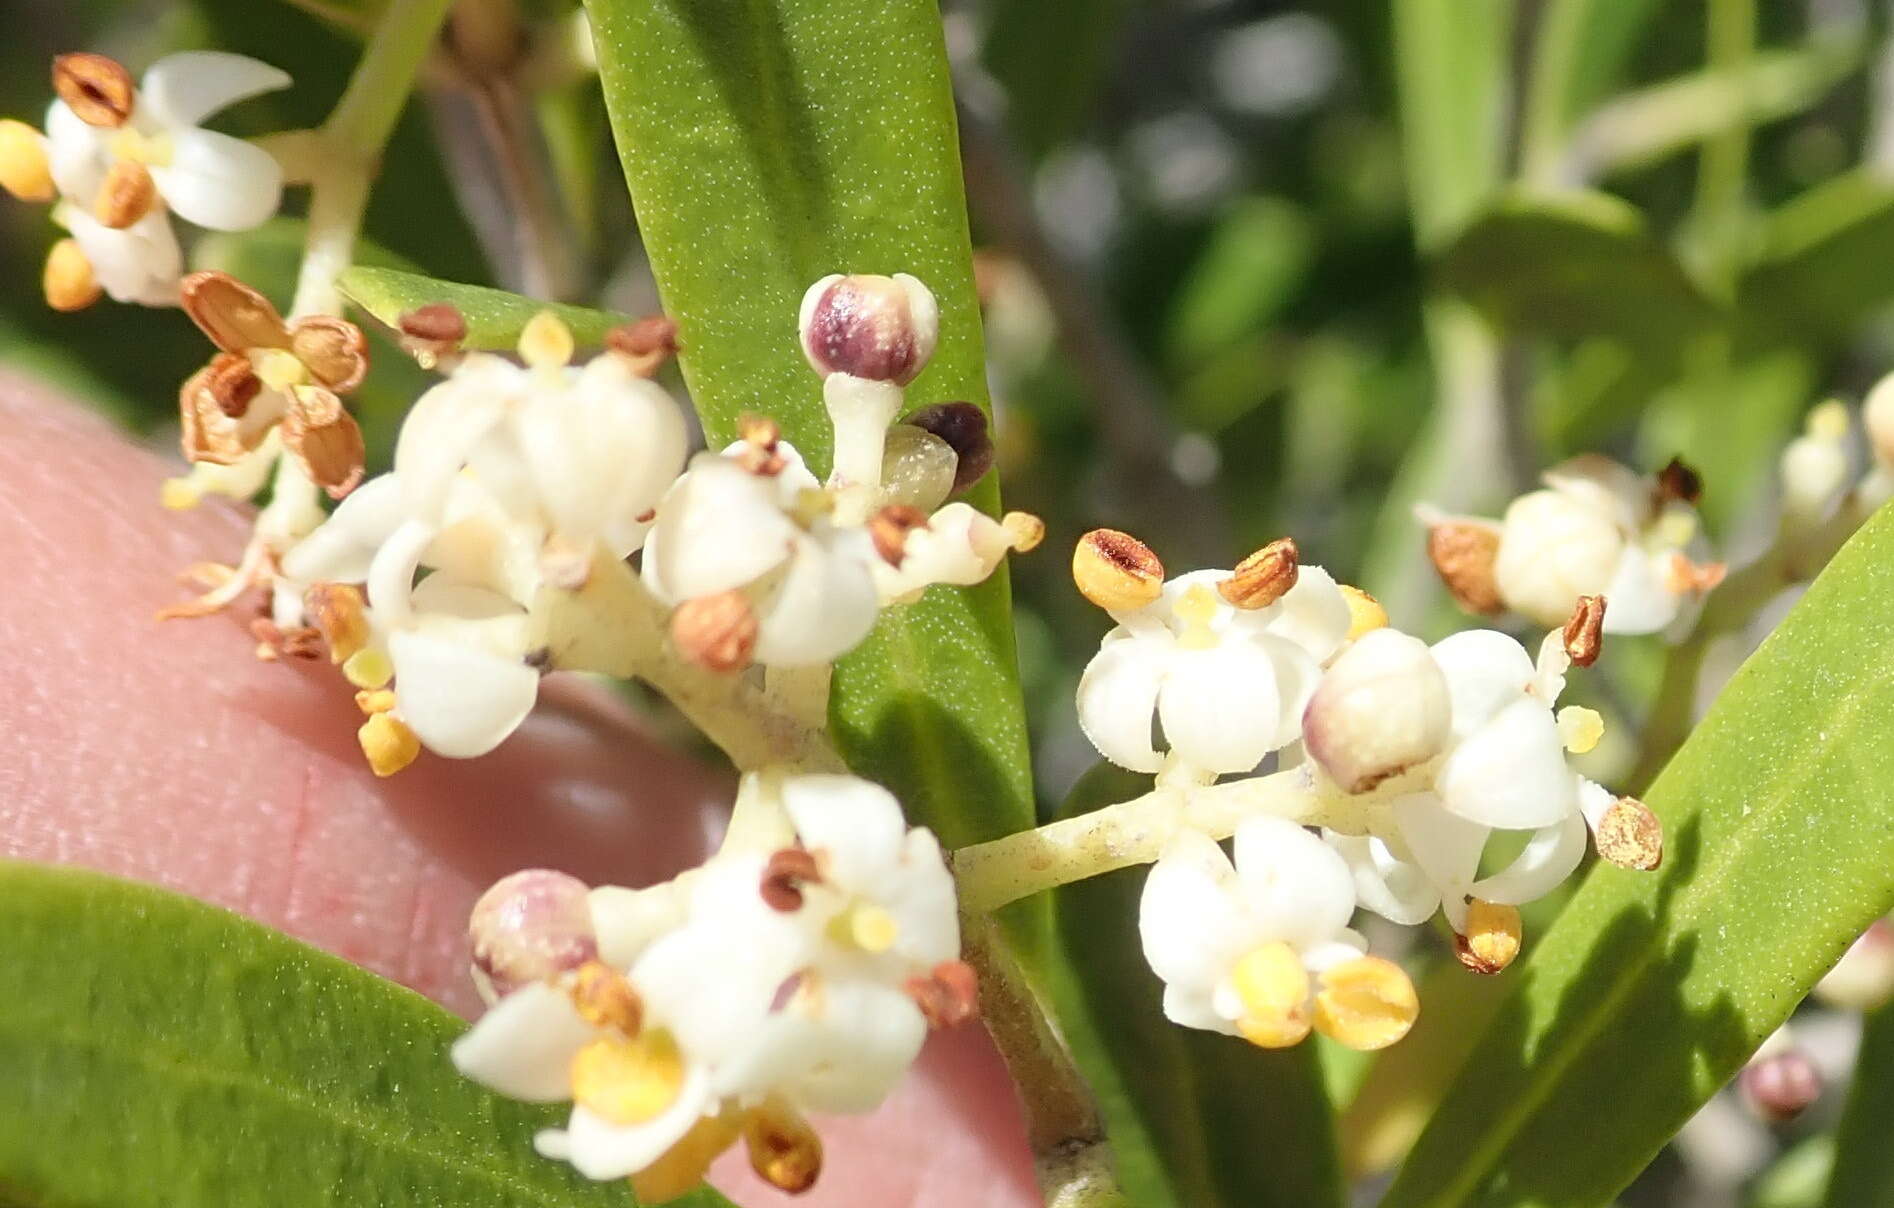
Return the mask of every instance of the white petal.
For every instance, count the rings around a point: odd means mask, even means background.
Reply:
[[[514,731],[529,713],[536,699],[540,674],[517,658],[506,658],[462,644],[412,632],[398,631],[389,638],[389,653],[394,665],[399,714],[429,750],[448,758],[470,758],[489,752]]]
[[[151,168],[151,176],[168,206],[182,219],[209,230],[236,231],[252,229],[275,214],[282,196],[282,171],[278,161],[261,147],[225,134],[198,129],[186,129],[173,134],[171,159],[164,165]]]
[[[625,1178],[649,1166],[686,1135],[715,1106],[706,1069],[695,1063],[688,1066],[685,1080],[674,1102],[655,1118],[642,1124],[627,1126],[615,1125],[585,1107],[574,1107],[564,1141],[572,1165],[582,1175],[598,1181]]]
[[[1507,606],[1544,625],[1558,625],[1568,619],[1579,595],[1602,593],[1609,582],[1624,544],[1624,535],[1612,516],[1559,492],[1544,489],[1518,498],[1508,509],[1493,572]]]
[[[1599,514],[1610,517],[1615,524],[1627,531],[1634,531],[1641,527],[1649,516],[1654,498],[1653,484],[1649,478],[1609,458],[1596,454],[1583,454],[1567,460],[1545,472],[1542,480],[1550,487]]]
[[[1087,737],[1109,761],[1137,772],[1157,772],[1163,760],[1152,744],[1152,729],[1165,660],[1165,647],[1149,639],[1128,637],[1121,640],[1107,640],[1085,668],[1078,686],[1076,700],[1079,724]]]
[[[406,626],[412,619],[412,594],[415,576],[422,555],[435,536],[435,529],[424,521],[404,520],[382,544],[371,561],[365,583],[367,600],[382,624],[392,627]]]
[[[1605,590],[1606,606],[1603,628],[1609,634],[1639,635],[1659,632],[1669,625],[1679,610],[1679,597],[1666,587],[1665,566],[1669,553],[1653,554],[1636,545],[1630,545],[1625,549],[1613,578]]]
[[[775,1090],[787,1095],[797,1106],[819,1112],[861,1113],[873,1110],[884,1100],[918,1055],[928,1028],[914,1001],[895,988],[857,979],[825,979],[796,995],[784,1009],[772,1014],[743,1053],[717,1070],[717,1088],[722,1094],[759,1095]]]
[[[1352,617],[1347,602],[1332,576],[1320,566],[1307,565],[1299,568],[1296,584],[1280,599],[1281,613],[1270,626],[1271,633],[1295,642],[1318,663],[1325,662],[1343,643],[1352,625]]]
[[[170,306],[178,303],[178,286],[182,271],[182,255],[166,211],[157,206],[132,226],[122,229],[107,228],[76,207],[61,207],[61,217],[86,256],[103,291],[119,302],[149,306]]]
[[[1267,938],[1286,940],[1299,950],[1332,938],[1346,927],[1355,907],[1354,879],[1342,857],[1312,832],[1285,819],[1264,815],[1242,821],[1235,833],[1235,865],[1244,903]]]
[[[377,548],[390,537],[402,521],[400,484],[392,474],[384,474],[362,484],[349,494],[323,524],[284,555],[281,566],[285,577],[306,584],[320,581],[358,583],[365,582]]]
[[[1577,808],[1576,779],[1566,762],[1564,749],[1550,707],[1535,699],[1523,699],[1505,709],[1449,751],[1437,777],[1436,789],[1447,808],[1467,819],[1488,826],[1510,829],[1535,829],[1561,822]]]
[[[534,981],[502,999],[451,1047],[451,1057],[459,1072],[510,1098],[535,1102],[555,1102],[570,1098],[571,1057],[596,1034],[577,1014],[565,992],[547,983]]]
[[[688,440],[682,416],[672,399],[654,382],[633,376],[612,357],[599,357],[589,364],[570,389],[538,392],[515,416],[512,431],[536,490],[556,532],[571,539],[590,541],[619,521],[651,510],[682,470]]]
[[[1177,650],[1168,661],[1158,699],[1159,715],[1167,745],[1183,761],[1206,772],[1231,773],[1249,771],[1277,746],[1285,731],[1285,718],[1292,716],[1279,694],[1274,661],[1257,644],[1230,638],[1207,650]]]
[[[651,942],[684,923],[684,902],[675,882],[665,882],[649,888],[638,890],[615,886],[600,886],[591,890],[588,898],[600,959],[617,969],[627,970]]]
[[[1213,993],[1207,989],[1179,984],[1165,984],[1162,999],[1162,1008],[1166,1018],[1181,1026],[1217,1032],[1228,1035],[1238,1035],[1237,1023],[1217,1010]]]
[[[781,785],[782,802],[805,847],[818,854],[839,886],[849,893],[874,892],[898,866],[908,828],[897,799],[883,787],[851,775],[826,774],[787,777]]]
[[[1446,678],[1452,705],[1454,735],[1462,738],[1490,721],[1499,711],[1521,698],[1536,680],[1536,665],[1523,646],[1511,637],[1494,630],[1471,630],[1459,632],[1433,645],[1432,653]]]
[[[1562,822],[1535,832],[1519,855],[1503,870],[1474,884],[1469,892],[1474,896],[1492,902],[1518,905],[1536,900],[1561,884],[1574,872],[1582,860],[1588,843],[1588,829],[1584,817],[1575,811]]]
[[[1139,927],[1142,947],[1148,964],[1163,981],[1206,996],[1253,939],[1233,892],[1235,873],[1219,845],[1198,831],[1183,831],[1174,837],[1147,876],[1140,900]]]
[[[1448,812],[1432,794],[1413,794],[1395,801],[1392,808],[1401,839],[1414,861],[1436,888],[1449,922],[1458,929],[1464,921],[1467,891],[1476,874],[1490,830]]]
[[[868,560],[874,556],[865,532],[857,529],[825,533],[826,541],[803,533],[794,537],[795,552],[760,618],[754,657],[757,662],[776,666],[806,666],[830,662],[859,645],[873,627],[879,610],[879,596]]]
[[[393,459],[393,468],[401,484],[405,511],[417,518],[438,521],[445,514],[453,481],[467,463],[474,449],[503,417],[509,395],[508,374],[486,370],[487,363],[498,358],[468,358],[476,363],[476,370],[458,369],[453,376],[422,393],[403,421]]]
[[[905,843],[900,875],[892,891],[884,891],[884,904],[900,925],[894,952],[907,960],[926,969],[960,955],[956,883],[948,870],[937,837],[930,831],[918,828],[909,832]]]
[[[45,146],[54,183],[63,198],[89,214],[114,160],[109,143],[115,131],[94,127],[83,121],[61,100],[55,100],[49,107],[45,121]]]
[[[147,70],[139,87],[140,118],[148,117],[167,127],[189,127],[243,99],[289,87],[292,77],[272,65],[241,55],[215,51],[186,51],[162,57]]]
[[[1327,833],[1325,837],[1347,862],[1353,879],[1359,906],[1398,924],[1410,926],[1424,922],[1440,907],[1440,892],[1420,867],[1395,857],[1382,839],[1367,835],[1349,836]]]
[[[443,572],[426,577],[415,587],[411,597],[416,613],[410,631],[477,649],[513,661],[519,660],[530,635],[530,617],[511,597],[477,583],[458,580]]]
[[[647,584],[660,598],[675,602],[741,587],[763,576],[789,556],[800,532],[776,503],[777,482],[748,472],[726,459],[701,453],[659,506],[657,522],[647,542],[643,564]]]

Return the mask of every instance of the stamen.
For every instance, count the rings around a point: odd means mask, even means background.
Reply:
[[[627,1126],[645,1123],[660,1115],[675,1102],[685,1080],[683,1057],[669,1031],[654,1028],[634,1037],[608,1033],[586,1044],[572,1059],[571,1080],[574,1101],[616,1125]]]
[[[1500,544],[1500,531],[1493,525],[1477,522],[1446,521],[1430,526],[1427,537],[1427,553],[1444,585],[1462,608],[1478,615],[1491,615],[1505,610],[1497,583],[1495,566]]]
[[[99,299],[102,292],[91,263],[75,240],[68,238],[57,241],[50,250],[43,270],[42,285],[45,300],[51,309],[64,313],[75,312],[89,307]]]
[[[1701,498],[1703,487],[1701,476],[1696,470],[1677,457],[1673,457],[1657,474],[1657,484],[1660,501],[1676,501],[1695,506]]]
[[[347,682],[360,689],[381,689],[393,679],[393,665],[386,652],[372,648],[363,648],[348,657],[342,664],[342,672]]]
[[[1520,915],[1516,907],[1475,899],[1470,900],[1466,920],[1466,932],[1455,937],[1455,953],[1462,965],[1471,971],[1485,975],[1498,974],[1511,964],[1521,950],[1523,933]]]
[[[1237,564],[1230,578],[1218,583],[1218,593],[1232,605],[1243,610],[1258,610],[1274,604],[1294,586],[1299,576],[1299,551],[1294,539],[1285,537],[1271,542]]]
[[[726,673],[742,670],[750,665],[758,638],[759,622],[746,597],[737,589],[685,601],[673,612],[670,625],[673,644],[682,659],[715,672]]]
[[[1664,848],[1662,823],[1648,807],[1635,797],[1620,797],[1605,809],[1595,826],[1594,841],[1600,857],[1617,866],[1638,871],[1649,871],[1661,866]]]
[[[350,584],[319,582],[305,590],[303,601],[304,612],[328,644],[332,663],[343,664],[354,658],[368,643],[371,633],[364,597],[360,589]]]
[[[1232,981],[1244,1012],[1237,1022],[1240,1033],[1255,1046],[1272,1049],[1295,1046],[1307,1036],[1311,1026],[1309,1007],[1310,978],[1299,954],[1285,941],[1272,941],[1245,954],[1232,969]]]
[[[702,1118],[680,1140],[649,1166],[631,1176],[630,1181],[633,1193],[640,1204],[659,1205],[698,1190],[712,1161],[734,1142],[742,1132],[736,1114],[728,1112]]]
[[[55,91],[81,121],[98,128],[115,128],[123,126],[130,118],[135,104],[136,94],[130,73],[120,64],[106,56],[92,53],[73,53],[58,56],[53,61],[52,78]]]
[[[103,226],[117,230],[128,228],[146,216],[152,208],[157,198],[156,184],[147,168],[141,162],[121,160],[109,171],[94,202],[93,214]]]
[[[893,504],[879,510],[869,519],[867,527],[877,553],[890,565],[898,568],[904,559],[906,542],[910,533],[927,526],[929,518],[916,507],[903,504]]]
[[[819,1136],[799,1112],[779,1098],[772,1096],[759,1107],[745,1114],[743,1135],[753,1170],[769,1184],[789,1194],[798,1194],[809,1190],[819,1178],[823,1162],[823,1148]]]
[[[1045,522],[1036,515],[1020,511],[1004,513],[1001,524],[1007,535],[1013,552],[1024,554],[1031,552],[1041,544],[1046,534]]]
[[[383,712],[372,715],[357,731],[358,740],[371,769],[377,777],[388,778],[413,763],[420,753],[420,743],[413,730],[391,713]]]
[[[465,318],[457,308],[447,303],[432,303],[402,314],[397,322],[403,348],[411,354],[423,369],[433,370],[442,359],[456,352],[468,334]]]
[[[1361,589],[1350,585],[1343,584],[1338,586],[1349,608],[1350,626],[1346,640],[1353,641],[1374,630],[1387,627],[1390,620],[1385,609],[1372,595]]]
[[[365,690],[356,691],[354,700],[359,710],[367,716],[391,711],[399,701],[395,693],[390,689]]]
[[[979,1005],[977,973],[962,961],[947,961],[935,966],[930,976],[909,978],[904,987],[909,997],[913,999],[932,1029],[955,1027],[978,1016]]]
[[[1605,732],[1603,717],[1593,709],[1574,705],[1562,708],[1557,715],[1557,729],[1566,752],[1576,755],[1584,755],[1595,749]]]
[[[571,990],[571,996],[575,1009],[582,1019],[596,1027],[611,1028],[628,1037],[637,1036],[641,1029],[643,1017],[642,1000],[626,978],[615,970],[594,959],[577,968]]]
[[[643,377],[652,377],[664,361],[678,353],[677,324],[666,316],[651,316],[612,328],[605,336],[605,348],[623,359],[632,372]]]
[[[772,854],[766,865],[759,890],[764,901],[771,909],[788,914],[802,907],[804,899],[801,886],[821,882],[821,876],[815,857],[803,848],[785,848]]]
[[[1316,995],[1315,1027],[1324,1035],[1348,1047],[1366,1052],[1384,1048],[1404,1038],[1419,1015],[1419,1000],[1411,980],[1399,966],[1380,957],[1365,956],[1333,966],[1320,976],[1322,988]]]
[[[46,203],[55,199],[57,192],[52,178],[44,139],[39,131],[19,120],[0,120],[0,188],[22,201],[33,203]]]
[[[1114,612],[1136,609],[1155,601],[1162,592],[1164,567],[1150,548],[1130,535],[1111,529],[1097,529],[1085,534],[1075,547],[1071,568],[1075,584],[1082,595],[1095,606]]]
[[[1595,663],[1602,650],[1602,625],[1606,614],[1607,600],[1603,595],[1580,596],[1572,614],[1562,632],[1563,648],[1573,664],[1580,667],[1589,667]]]

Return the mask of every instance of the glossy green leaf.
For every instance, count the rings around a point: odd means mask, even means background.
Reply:
[[[828,468],[830,438],[818,380],[802,357],[796,328],[805,288],[829,272],[912,272],[940,299],[940,336],[935,360],[908,390],[913,406],[957,398],[985,404],[984,362],[946,53],[938,8],[928,0],[590,0],[601,76],[626,177],[666,312],[679,322],[682,370],[713,447],[731,439],[742,412],[768,412],[820,473]],[[886,613],[869,640],[837,668],[831,715],[838,738],[854,768],[887,784],[952,847],[1022,828],[1034,820],[1004,574],[977,589],[933,588],[921,602]],[[981,507],[996,505],[991,480],[972,496]]]
[[[1473,302],[1492,321],[1504,330],[1569,338],[1609,336],[1657,353],[1673,354],[1716,321],[1717,311],[1695,286],[1675,257],[1650,233],[1635,207],[1601,193],[1573,193],[1547,197],[1513,196],[1502,199],[1461,234],[1443,253],[1439,265],[1442,285]]]
[[[1894,803],[1885,791],[1894,741],[1894,700],[1885,689],[1894,668],[1894,512],[1882,512],[1839,554],[1785,621],[1741,669],[1646,797],[1666,826],[1664,867],[1649,875],[1598,867],[1514,974],[1518,988],[1490,1025],[1390,1190],[1385,1208],[1586,1208],[1608,1202],[1773,1031],[1868,923],[1894,906]]]
[[[1864,171],[1831,179],[1781,207],[1764,224],[1761,250],[1740,282],[1738,297],[1745,341],[1761,344],[1802,340],[1824,347],[1835,346],[1852,334],[1859,323],[1894,301],[1894,281],[1883,268],[1894,256],[1894,186]]]
[[[551,310],[568,324],[580,346],[597,346],[613,327],[629,321],[629,316],[562,304],[542,302],[494,288],[441,281],[411,273],[357,264],[344,272],[338,282],[346,298],[384,324],[394,328],[403,313],[434,303],[450,303],[460,310],[467,323],[466,348],[511,351],[525,325],[540,311]]]
[[[1894,1203],[1894,1147],[1889,1144],[1890,1121],[1894,1121],[1894,1005],[1883,1007],[1867,1016],[1849,1096],[1835,1140],[1833,1169],[1827,1182],[1826,1208],[1853,1208]]]
[[[594,1184],[533,1152],[532,1135],[557,1118],[556,1110],[513,1103],[487,1093],[452,1069],[446,1050],[465,1025],[417,995],[236,915],[160,890],[75,870],[0,862],[0,964],[7,968],[8,1002],[0,1036],[0,1202],[27,1207],[173,1208],[183,1204],[360,1205],[486,1205],[525,1208],[633,1203],[623,1184]],[[728,1202],[707,1189],[680,1201],[689,1208],[715,1208]]]
[[[1424,251],[1440,247],[1477,214],[1501,179],[1505,130],[1508,122],[1510,62],[1514,7],[1510,0],[1396,0],[1393,7],[1395,58],[1410,206],[1418,242]]]
[[[1345,1203],[1331,1113],[1313,1041],[1289,1050],[1266,1051],[1231,1037],[1178,1027],[1162,1016],[1161,984],[1142,959],[1136,914],[1146,868],[1131,868],[1060,888],[1054,895],[1059,934],[1071,963],[1070,1009],[1060,1021],[1104,1109],[1126,1195],[1141,1208],[1318,1208]],[[1061,812],[1069,816],[1147,792],[1150,781],[1101,763],[1079,781]]]

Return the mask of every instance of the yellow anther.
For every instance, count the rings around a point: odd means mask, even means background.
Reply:
[[[308,382],[309,376],[307,368],[293,353],[282,349],[268,349],[257,352],[252,357],[253,367],[258,377],[268,388],[281,392]]]
[[[1349,608],[1350,626],[1347,637],[1351,641],[1370,631],[1388,626],[1389,618],[1385,608],[1371,595],[1358,587],[1342,584],[1339,588]]]
[[[0,121],[0,188],[23,201],[42,203],[52,201],[56,194],[43,137],[36,129],[20,121],[8,119]]]
[[[357,732],[358,741],[373,773],[379,777],[392,776],[412,763],[420,753],[420,742],[412,729],[388,712],[372,714]]]
[[[180,511],[194,508],[201,502],[202,493],[189,477],[182,477],[167,478],[161,486],[160,501],[164,509]]]
[[[1850,422],[1847,408],[1838,400],[1829,400],[1812,409],[1807,417],[1805,430],[1808,436],[1830,441],[1844,441],[1849,434]]]
[[[628,980],[616,970],[597,960],[580,965],[573,979],[570,992],[574,1007],[583,1020],[596,1027],[611,1028],[628,1037],[639,1035],[643,1018],[643,1002]]]
[[[393,677],[393,665],[386,653],[375,648],[363,648],[350,656],[342,663],[342,672],[348,682],[359,689],[374,690],[385,687]]]
[[[354,699],[359,710],[366,715],[373,715],[392,711],[397,703],[397,696],[390,688],[376,690],[361,690],[356,693]]]
[[[1183,624],[1183,632],[1178,636],[1181,648],[1197,650],[1212,648],[1218,644],[1218,638],[1210,623],[1219,610],[1220,603],[1216,594],[1204,583],[1196,583],[1186,590],[1173,607],[1174,614]]]
[[[772,1097],[744,1115],[743,1134],[753,1171],[773,1186],[790,1194],[799,1194],[812,1187],[820,1175],[823,1159],[822,1140],[802,1115],[779,1098]]]
[[[1232,971],[1232,981],[1244,1014],[1237,1020],[1240,1033],[1253,1044],[1265,1048],[1286,1048],[1301,1042],[1310,1031],[1309,999],[1310,979],[1299,954],[1286,942],[1273,940],[1240,957]]]
[[[69,238],[58,241],[49,251],[42,277],[43,294],[48,305],[54,310],[67,313],[85,309],[98,300],[102,292],[91,263],[75,240]]]
[[[1557,729],[1566,752],[1576,755],[1583,755],[1595,749],[1605,733],[1603,717],[1596,711],[1582,706],[1570,705],[1560,710],[1557,716]]]
[[[675,1144],[655,1161],[632,1176],[630,1180],[633,1193],[640,1204],[659,1205],[700,1189],[709,1164],[736,1140],[740,1132],[737,1113],[727,1112],[702,1118]]]
[[[1046,528],[1044,521],[1034,514],[1016,511],[1004,514],[1001,522],[1011,548],[1017,553],[1026,553],[1036,549],[1044,539]]]
[[[570,329],[553,311],[545,310],[537,313],[523,328],[517,346],[519,354],[526,364],[536,369],[547,370],[559,369],[570,363],[575,351],[574,338]]]
[[[1475,898],[1469,903],[1464,934],[1456,937],[1455,952],[1462,965],[1474,972],[1489,975],[1500,973],[1515,960],[1523,944],[1523,928],[1520,913],[1514,906],[1490,902]]]
[[[1399,1041],[1411,1028],[1419,1012],[1419,1000],[1411,980],[1399,966],[1379,957],[1365,956],[1338,964],[1320,975],[1321,987],[1315,1002],[1315,1027],[1324,1035],[1348,1047],[1363,1051],[1378,1050]]]
[[[685,1080],[684,1060],[669,1031],[653,1028],[631,1037],[618,1033],[606,1033],[588,1043],[572,1057],[571,1082],[574,1101],[616,1125],[627,1126],[644,1123],[654,1119],[675,1103]]]

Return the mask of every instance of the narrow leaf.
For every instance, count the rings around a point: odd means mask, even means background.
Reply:
[[[457,1074],[446,1050],[465,1025],[417,995],[236,915],[167,892],[75,870],[0,862],[0,900],[6,903],[0,960],[8,972],[9,1000],[0,1038],[0,1203],[128,1207],[254,1203],[286,1208],[344,1203],[518,1206],[632,1205],[624,1183],[594,1184],[532,1150],[534,1131],[556,1121],[556,1111],[501,1100]],[[678,1202],[689,1208],[716,1208],[729,1202],[707,1189]]]
[[[1417,240],[1424,251],[1439,248],[1475,216],[1501,179],[1503,138],[1507,121],[1513,5],[1510,0],[1395,0],[1393,18],[1405,169]]]
[[[1889,1122],[1894,1119],[1894,1005],[1882,1007],[1867,1017],[1849,1096],[1835,1141],[1833,1170],[1828,1181],[1826,1199],[1827,1208],[1846,1208],[1894,1203],[1894,1146],[1889,1145]]]
[[[1763,229],[1763,249],[1739,285],[1739,309],[1745,341],[1765,345],[1803,341],[1831,347],[1848,338],[1860,322],[1894,301],[1894,281],[1883,268],[1894,255],[1894,186],[1864,171],[1830,179],[1786,204],[1770,216]]]
[[[1662,869],[1649,875],[1597,868],[1515,975],[1519,987],[1487,1030],[1388,1194],[1386,1208],[1576,1208],[1609,1202],[1786,1016],[1867,924],[1894,905],[1894,805],[1885,792],[1894,733],[1894,699],[1884,689],[1893,668],[1894,512],[1882,512],[1841,552],[1790,615],[1736,675],[1647,798],[1666,826],[1667,851]]]
[[[580,345],[597,346],[612,328],[628,321],[629,316],[568,305],[544,302],[488,287],[446,282],[411,273],[357,264],[343,273],[338,284],[347,298],[384,324],[396,328],[402,314],[429,304],[448,303],[460,310],[467,322],[466,348],[511,351],[526,323],[539,313],[550,309],[566,322]]]

